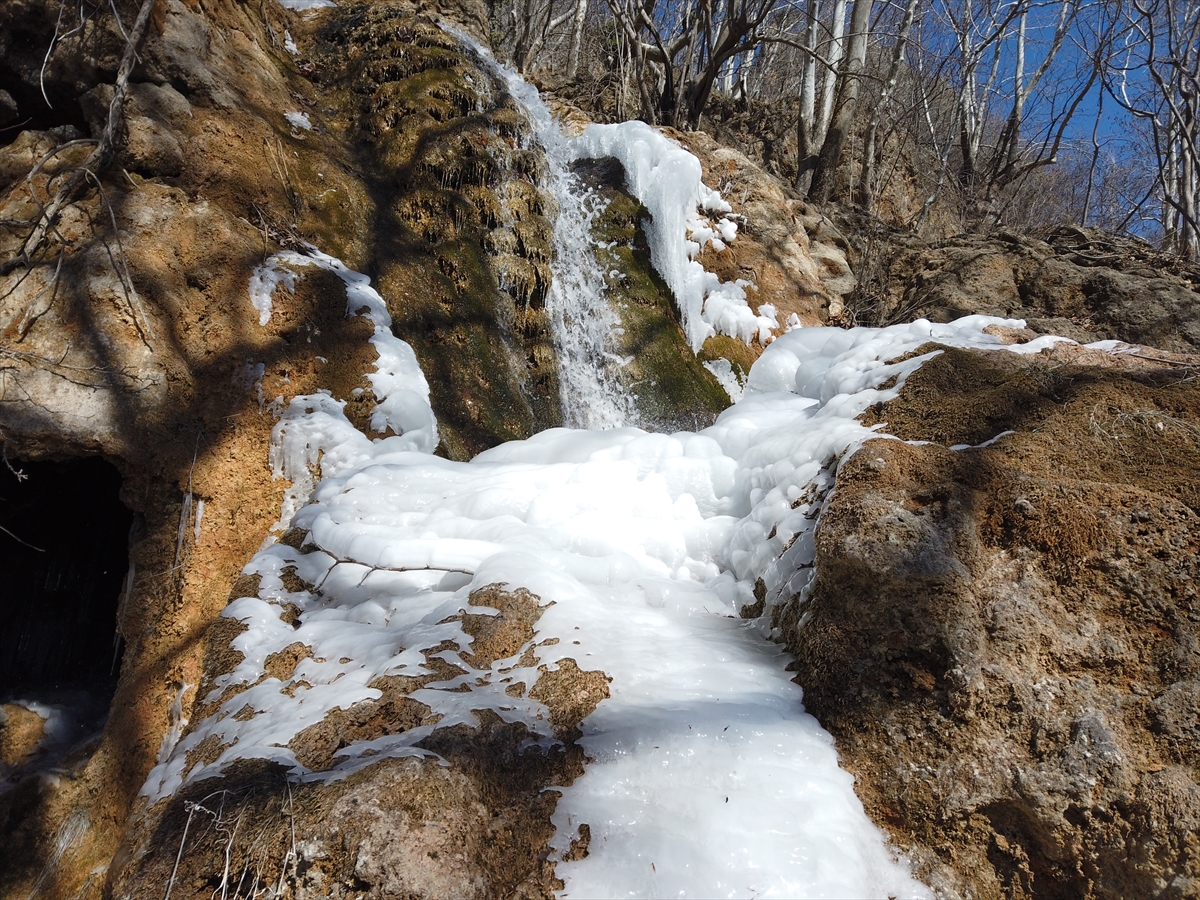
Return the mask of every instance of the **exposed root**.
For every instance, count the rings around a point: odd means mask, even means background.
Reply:
[[[97,173],[110,165],[115,155],[130,75],[137,58],[137,48],[145,34],[154,0],[143,0],[135,23],[127,38],[104,131],[98,141],[84,140],[72,141],[57,148],[41,160],[27,177],[34,200],[40,206],[40,212],[20,250],[11,258],[0,263],[0,276],[4,276],[21,267],[30,268],[36,255],[54,231],[60,215],[65,207],[72,201],[77,191],[89,180],[97,180]],[[41,204],[32,188],[32,178],[48,160],[69,147],[94,142],[95,147],[81,165],[75,168],[59,186],[47,204]]]

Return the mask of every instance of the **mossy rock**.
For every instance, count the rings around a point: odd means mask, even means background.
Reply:
[[[726,335],[716,335],[706,339],[696,357],[703,363],[723,359],[729,361],[740,381],[744,382],[752,366],[761,354],[761,348],[749,346],[739,339]]]
[[[374,212],[372,257],[368,267],[388,305],[397,335],[411,344],[431,387],[431,399],[442,437],[442,454],[463,460],[501,442],[523,438],[561,423],[556,362],[548,347],[545,321],[536,313],[548,290],[551,224],[543,215],[552,204],[532,183],[546,167],[543,154],[522,148],[518,139],[528,128],[506,88],[430,19],[384,3],[338,7],[325,31],[324,80],[331,91],[358,98],[355,122],[357,163],[370,192]]]
[[[623,334],[613,336],[613,353],[630,360],[621,372],[629,390],[636,395],[643,426],[656,429],[694,429],[710,425],[715,416],[730,405],[729,395],[693,352],[683,332],[671,291],[652,266],[644,224],[651,218],[647,209],[625,191],[624,172],[618,160],[582,160],[574,170],[607,204],[594,220],[593,234],[597,242],[612,246],[597,250],[598,263],[610,274],[606,280],[609,300],[620,321]]]

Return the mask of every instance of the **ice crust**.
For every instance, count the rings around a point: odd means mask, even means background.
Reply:
[[[319,470],[320,482],[290,524],[309,532],[310,553],[277,543],[260,551],[244,571],[262,577],[258,596],[237,598],[222,614],[247,625],[231,645],[245,657],[202,701],[226,699],[215,714],[196,724],[152,774],[143,792],[151,803],[244,757],[276,760],[300,779],[335,780],[384,757],[430,754],[418,744],[435,729],[476,722],[473,710],[488,709],[527,726],[533,738],[527,753],[554,743],[546,708],[528,696],[539,669],[569,658],[611,676],[610,695],[581,726],[590,765],[558,802],[553,847],[561,855],[584,822],[592,834],[590,856],[557,865],[569,896],[925,896],[866,817],[827,734],[803,709],[800,689],[790,681],[785,652],[767,640],[771,607],[808,589],[814,555],[812,529],[841,462],[873,433],[854,419],[869,405],[894,397],[909,374],[940,350],[891,363],[929,342],[1034,353],[1059,338],[1006,347],[984,327],[1020,323],[973,316],[945,326],[919,322],[882,329],[801,328],[777,338],[751,370],[741,400],[700,433],[653,434],[632,427],[597,431],[553,429],[457,463],[431,456],[436,434],[424,379],[396,338],[377,343],[390,371],[384,397],[412,395],[402,418],[418,427],[374,442],[355,430],[328,393],[295,399],[284,411],[274,436],[273,461],[292,480]],[[515,656],[478,671],[451,650],[442,655],[468,674],[428,685],[412,695],[442,718],[433,724],[347,746],[329,771],[309,772],[287,744],[330,711],[381,695],[371,684],[381,676],[427,674],[422,653],[448,641],[470,645],[457,619],[473,590],[492,584],[528,588],[545,604],[529,666]],[[387,315],[364,277],[314,251],[306,260],[341,274],[353,299],[372,315]],[[298,641],[313,649],[286,683],[266,675],[267,657]],[[213,763],[189,766],[188,753],[210,736],[224,749]],[[761,579],[767,590],[763,617],[747,621],[737,617]],[[290,566],[309,589],[288,591],[282,573]],[[528,687],[520,697],[504,690],[520,681]],[[295,622],[284,621],[284,607],[300,610]]]
[[[694,155],[643,122],[626,122],[618,124],[592,124],[573,143],[577,155],[590,158],[615,157],[623,164],[628,189],[649,211],[652,218],[646,227],[652,263],[674,293],[680,312],[683,329],[694,352],[699,350],[707,338],[718,333],[738,337],[748,344],[756,338],[765,343],[778,324],[773,309],[763,306],[753,313],[747,302],[744,282],[723,282],[693,258],[706,242],[717,240],[719,249],[736,238],[737,224],[726,215],[731,209],[718,192],[703,185],[701,165]],[[714,224],[705,214],[718,216]]]
[[[259,325],[264,327],[269,323],[272,311],[274,292],[281,283],[291,294],[295,289],[296,274],[288,265],[305,265],[309,262],[306,257],[292,251],[282,251],[271,256],[253,270],[248,287],[250,303],[259,313]]]
[[[349,269],[339,260],[310,246],[304,254],[288,250],[273,255],[253,271],[249,285],[251,303],[260,313],[260,325],[269,323],[274,291],[280,283],[294,292],[298,269],[313,266],[335,273],[344,283],[347,294],[347,315],[364,315],[375,327],[370,341],[377,353],[376,371],[366,374],[376,401],[369,424],[376,433],[391,430],[402,438],[403,447],[431,454],[438,444],[437,424],[429,403],[429,388],[411,346],[393,335],[386,303],[370,284],[369,277]],[[324,470],[336,472],[341,461],[354,459],[361,446],[371,442],[352,427],[342,411],[345,402],[334,399],[327,391],[320,391],[315,394],[294,397],[283,411],[272,432],[270,462],[274,478],[286,477],[292,485],[286,490],[279,524],[286,524],[313,490],[316,463],[325,454]],[[261,386],[262,366],[255,367]]]

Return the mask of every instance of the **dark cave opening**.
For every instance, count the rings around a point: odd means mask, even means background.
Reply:
[[[59,461],[37,462],[11,461],[11,466],[0,465],[0,655],[0,699],[15,692],[77,690],[113,692],[119,670],[121,646],[116,627],[118,604],[128,569],[128,544],[133,515],[120,500],[121,476],[112,465],[97,457]]]

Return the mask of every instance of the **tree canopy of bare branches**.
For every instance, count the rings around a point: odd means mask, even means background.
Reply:
[[[631,0],[508,0],[493,6],[493,18],[517,67],[568,82],[590,77],[603,96],[588,100],[615,115],[685,129],[700,128],[713,109],[754,103],[764,119],[786,124],[786,174],[812,201],[854,201],[872,212],[900,177],[907,178],[906,190],[920,194],[906,224],[919,226],[932,208],[955,208],[964,229],[989,228],[1011,221],[1034,223],[1044,214],[1083,224],[1100,219],[1148,236],[1158,233],[1171,251],[1200,258],[1200,0]],[[1134,146],[1143,136],[1151,158],[1140,158]],[[1160,207],[1149,225],[1148,203]],[[1130,184],[1154,185],[1137,195]]]

